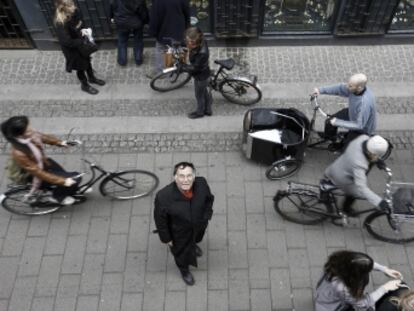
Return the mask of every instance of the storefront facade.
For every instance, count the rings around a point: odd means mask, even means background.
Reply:
[[[270,38],[282,38],[287,36],[300,39],[317,35],[328,38],[354,37],[369,36],[389,36],[401,34],[414,35],[414,0],[191,0],[191,23],[199,27],[213,39],[219,43],[221,39],[253,38],[258,40]],[[53,0],[0,0],[0,48],[36,48],[43,49],[52,48],[56,40],[53,22],[53,15],[54,9]],[[93,28],[96,38],[103,41],[115,39],[114,29],[110,23],[108,14],[109,0],[75,0],[82,13],[84,20]],[[151,0],[147,3],[151,6]]]

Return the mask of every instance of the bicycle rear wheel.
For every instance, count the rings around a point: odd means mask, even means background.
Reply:
[[[115,199],[124,200],[133,199],[146,196],[156,189],[158,185],[159,181],[158,177],[154,174],[150,172],[141,170],[129,170],[121,172],[112,174],[107,177],[101,182],[100,187],[100,191],[102,195],[111,197]]]
[[[249,80],[241,78],[233,78],[229,79],[226,79],[220,84],[219,89],[220,93],[229,101],[236,104],[243,105],[252,105],[260,101],[262,93],[258,86]]]
[[[401,244],[414,241],[414,218],[408,218],[404,215],[389,215],[382,211],[377,211],[369,215],[368,215],[364,222],[364,225],[369,233],[374,237],[382,241],[394,243]]]
[[[172,69],[171,71],[166,72],[162,72],[156,76],[151,80],[150,85],[152,89],[160,92],[164,92],[176,89],[181,87],[190,81],[191,75],[187,72],[180,72],[176,69]]]
[[[276,212],[283,218],[287,220],[298,224],[309,225],[317,224],[329,217],[321,213],[327,213],[327,208],[325,204],[319,200],[317,193],[313,193],[309,191],[301,193],[289,193],[286,191],[278,191],[274,198],[274,207]]]
[[[277,180],[291,176],[297,172],[301,166],[301,161],[299,161],[295,159],[283,159],[275,162],[267,169],[265,174],[268,179],[273,180]]]
[[[6,192],[3,201],[1,202],[3,207],[10,212],[15,214],[35,216],[36,215],[43,215],[53,213],[63,206],[58,203],[50,202],[49,199],[52,194],[47,192],[38,194],[33,200],[27,200],[25,196],[30,192],[30,187],[28,186],[17,187]]]

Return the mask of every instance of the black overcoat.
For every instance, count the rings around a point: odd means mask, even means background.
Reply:
[[[204,177],[196,177],[193,186],[193,196],[191,200],[185,197],[178,189],[175,182],[173,182],[162,189],[158,192],[155,199],[154,218],[160,239],[164,243],[173,242],[173,246],[171,250],[176,262],[179,267],[187,267],[188,265],[197,266],[197,262],[195,252],[195,238],[199,230],[204,230],[213,213],[213,209],[214,195],[212,195],[209,187]]]
[[[110,18],[114,19],[118,30],[124,31],[132,29],[138,29],[142,28],[144,24],[148,23],[149,13],[146,4],[146,0],[112,0],[110,4]]]
[[[80,54],[78,48],[82,43],[82,36],[80,30],[85,27],[82,22],[80,13],[77,8],[71,18],[67,20],[65,24],[56,23],[56,31],[57,35],[61,48],[66,60],[66,71],[70,72],[73,70],[85,70],[89,67],[90,63],[90,57],[85,57]]]
[[[153,0],[150,12],[149,34],[156,38],[158,42],[165,44],[172,44],[167,38],[172,38],[177,41],[183,41],[185,31],[190,25],[190,11],[189,0]]]

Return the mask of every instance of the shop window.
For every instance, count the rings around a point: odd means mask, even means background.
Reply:
[[[335,10],[335,6],[338,0],[266,0],[265,5],[263,33],[286,32],[301,32],[305,31],[314,32],[330,32],[332,28],[332,24]]]
[[[394,15],[390,29],[391,30],[402,31],[409,30],[414,31],[414,0],[401,0],[398,6]]]

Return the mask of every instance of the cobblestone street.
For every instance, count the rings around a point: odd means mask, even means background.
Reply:
[[[115,64],[116,54],[114,50],[102,50],[93,55],[93,67],[107,83],[95,97],[81,91],[75,73],[69,74],[64,71],[64,60],[60,51],[0,51],[0,109],[1,121],[13,115],[28,114],[34,128],[66,139],[70,129],[74,128],[73,137],[84,141],[85,155],[79,147],[68,150],[48,148],[48,154],[69,169],[84,171],[79,158],[95,159],[107,169],[139,168],[155,172],[160,179],[159,189],[172,180],[172,166],[179,161],[190,160],[197,166],[199,175],[206,177],[216,197],[213,217],[201,246],[204,252],[197,269],[193,269],[196,284],[192,287],[185,286],[168,250],[151,231],[155,229],[152,213],[154,195],[133,201],[112,201],[100,195],[97,186],[85,204],[63,208],[54,214],[40,217],[16,216],[0,208],[0,311],[118,311],[162,311],[233,310],[312,311],[314,288],[328,254],[343,248],[367,252],[378,262],[401,271],[407,283],[414,287],[414,249],[412,244],[394,245],[373,239],[362,226],[364,218],[353,218],[349,227],[339,227],[327,222],[314,226],[297,225],[285,221],[274,211],[272,199],[277,190],[286,188],[287,180],[270,182],[265,176],[265,167],[247,160],[241,150],[243,115],[248,108],[259,107],[294,107],[311,117],[308,96],[313,87],[345,81],[353,72],[366,72],[377,100],[378,132],[391,140],[395,148],[388,164],[393,169],[396,180],[414,182],[414,45],[339,45],[333,46],[211,47],[211,66],[214,59],[234,57],[238,65],[233,74],[257,75],[263,94],[263,99],[253,107],[239,106],[228,103],[218,93],[214,94],[213,116],[195,120],[185,117],[195,106],[192,83],[168,94],[151,91],[145,73],[151,69],[153,48],[145,48],[143,66],[121,68]],[[317,184],[327,165],[333,161],[335,155],[322,151],[308,151],[303,167],[291,180]],[[329,114],[345,106],[345,100],[321,95],[320,102]],[[370,175],[370,183],[377,193],[383,193],[385,176],[375,168]],[[9,150],[4,138],[0,136],[0,172],[4,172]],[[386,281],[383,275],[375,272],[370,288]],[[6,190],[8,182],[4,174],[0,174],[0,193]],[[323,117],[318,116],[317,127],[324,123]],[[359,201],[358,206],[363,207],[367,204]]]

